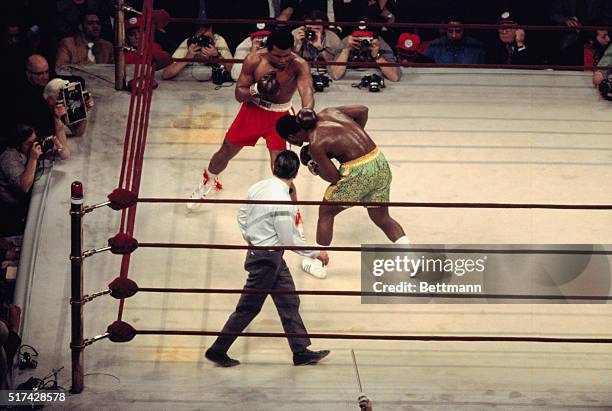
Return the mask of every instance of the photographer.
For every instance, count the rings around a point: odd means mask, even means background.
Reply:
[[[21,317],[21,308],[13,304],[8,304],[2,300],[0,320],[0,389],[5,390],[11,388],[9,382],[9,376],[11,372],[13,364],[13,359],[21,344],[21,339],[19,335],[19,329]]]
[[[267,36],[272,32],[266,28],[264,24],[258,24],[255,28],[255,30],[238,45],[234,57],[236,59],[245,59],[248,55],[266,47]],[[231,77],[236,81],[238,78],[242,69],[242,63],[236,63],[232,65],[231,73]]]
[[[207,81],[212,79],[212,69],[209,62],[205,62],[205,60],[220,58],[231,59],[232,55],[224,38],[214,32],[212,24],[199,26],[193,35],[182,42],[172,56],[174,58],[181,59],[179,58],[202,60],[202,63],[195,62],[174,62],[170,65],[166,67],[162,73],[162,78],[165,80],[176,78],[188,80]],[[231,71],[232,65],[231,63],[222,64],[227,71]]]
[[[65,105],[62,101],[62,91],[70,82],[61,78],[57,78],[49,81],[44,88],[43,93],[43,97],[47,104],[49,110],[52,114],[54,126],[53,126],[55,135],[61,138],[58,132],[60,124],[61,126],[61,135],[65,139],[64,123],[68,121],[67,110]],[[69,126],[74,136],[81,136],[86,132],[88,121],[85,119]],[[86,111],[91,110],[95,105],[92,97],[89,95],[84,97]],[[66,151],[67,145],[65,141],[59,141]]]
[[[3,217],[0,221],[0,236],[18,235],[23,233],[29,204],[29,194],[34,181],[38,160],[43,154],[57,154],[60,159],[68,159],[70,152],[66,143],[66,138],[61,116],[65,114],[65,107],[57,106],[55,114],[56,135],[47,137],[43,139],[38,138],[35,131],[31,126],[22,124],[17,125],[10,140],[6,144],[7,148],[0,155],[0,213]]]
[[[608,47],[598,63],[598,67],[605,67],[612,66],[612,45],[608,46]],[[593,83],[597,88],[611,73],[610,71],[598,70],[593,73]]]
[[[126,46],[132,48],[125,53],[125,64],[136,64],[139,58],[138,49],[141,35],[140,34],[140,28],[143,23],[142,17],[133,17],[125,20],[125,36]],[[171,57],[168,52],[164,51],[160,45],[154,42],[151,47],[152,63],[155,71],[160,70],[172,63]]]
[[[377,36],[375,38],[373,31],[356,31],[342,40],[343,48],[336,56],[334,62],[347,62],[351,61],[385,63],[397,61],[389,45],[381,38]],[[389,80],[396,82],[400,80],[401,74],[399,67],[380,67],[383,76]],[[342,78],[346,72],[347,66],[341,65],[334,65],[329,68],[332,78],[336,80]]]
[[[323,24],[307,24],[292,31],[295,41],[294,51],[303,58],[308,61],[331,61],[337,53],[341,51],[343,47],[342,42],[338,36],[333,31],[326,29]],[[316,22],[329,22],[328,18],[326,14],[319,10],[315,10],[304,16],[304,20]]]

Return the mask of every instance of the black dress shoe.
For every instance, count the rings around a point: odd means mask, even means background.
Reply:
[[[297,366],[302,365],[315,364],[325,357],[330,354],[329,350],[312,351],[307,349],[302,352],[293,354],[293,363]]]
[[[218,352],[208,349],[205,353],[206,358],[219,366],[224,367],[231,367],[239,365],[240,363],[239,361],[231,358],[225,353]]]

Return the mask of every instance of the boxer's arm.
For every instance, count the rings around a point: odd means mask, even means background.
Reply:
[[[360,105],[349,105],[345,106],[335,107],[344,114],[352,118],[360,127],[364,128],[368,120],[368,116],[369,110],[366,106]]]
[[[298,91],[301,97],[302,108],[314,108],[314,101],[313,88],[312,77],[308,63],[301,58],[295,60],[298,68],[297,77],[297,85]]]
[[[252,54],[246,57],[241,71],[236,84],[235,97],[239,102],[248,102],[253,101],[254,98],[250,91],[251,84],[255,83],[254,74],[256,68],[259,63],[260,57]]]
[[[318,175],[326,181],[332,184],[336,184],[341,178],[339,173],[335,166],[328,157],[325,148],[318,144],[310,144],[310,153],[312,158],[318,165]]]

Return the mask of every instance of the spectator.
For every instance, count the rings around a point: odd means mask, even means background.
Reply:
[[[43,136],[54,134],[55,130],[53,113],[55,108],[55,103],[50,105],[49,101],[43,96],[45,87],[49,81],[49,65],[45,58],[39,55],[33,55],[27,58],[25,79],[19,93],[16,96],[14,107],[11,108],[11,120],[10,124],[20,123],[28,123],[32,125],[38,135]],[[74,124],[70,126],[70,130],[74,136],[80,136],[85,133],[87,126],[87,120]],[[93,98],[89,98],[86,102],[88,111],[94,106]],[[71,81],[79,79],[75,77],[70,77]],[[68,81],[64,80],[64,84]]]
[[[398,39],[397,49],[398,59],[401,64],[412,63],[433,63],[433,60],[422,53],[420,37],[416,34],[410,33],[402,33]]]
[[[15,95],[14,104],[8,106],[9,113],[5,123],[9,126],[3,131],[7,132],[20,122],[31,124],[39,135],[48,135],[53,133],[53,123],[52,119],[49,115],[48,105],[42,96],[44,88],[49,81],[50,71],[47,60],[42,55],[33,55],[27,58],[25,68],[25,75],[23,74],[20,86],[15,88],[19,90]]]
[[[262,20],[271,18],[275,18],[280,0],[234,0],[230,1],[224,0],[205,0],[206,18],[239,19],[247,19]],[[225,40],[231,51],[237,49],[238,44],[242,42],[252,31],[252,25],[236,24],[225,24],[217,28],[219,33]]]
[[[67,120],[66,110],[72,110],[71,106],[66,107],[61,101],[63,99],[61,95],[62,90],[70,83],[69,81],[61,78],[57,78],[49,81],[43,91],[43,97],[47,104],[49,110],[53,115],[54,127],[57,132],[58,126],[58,121],[63,125]],[[88,122],[86,118],[82,120],[70,125],[75,136],[81,136],[85,133]],[[94,102],[92,96],[84,97],[86,110],[89,111],[94,107]],[[58,115],[58,109],[62,113]]]
[[[398,0],[368,0],[367,21],[372,21],[392,24],[396,22],[396,17],[395,10],[397,7]],[[399,34],[395,28],[382,27],[380,33],[381,37],[389,44],[394,44],[397,42]]]
[[[334,59],[335,62],[353,62],[353,61],[382,63],[397,62],[397,61],[390,47],[382,38],[375,36],[374,32],[362,30],[360,31],[355,31],[342,41],[343,48],[337,54]],[[399,67],[379,67],[384,77],[392,81],[399,81],[401,74]],[[345,75],[347,66],[341,65],[335,65],[330,67],[329,71],[333,79],[340,79]]]
[[[0,221],[0,235],[5,236],[18,235],[23,234],[29,203],[29,194],[33,184],[38,160],[43,153],[42,148],[35,131],[30,125],[18,124],[11,138],[8,142],[7,147],[0,155],[0,210],[3,217]],[[54,150],[49,151],[57,154],[62,159],[66,159],[70,154],[61,122],[57,121],[58,117],[66,109],[57,107],[56,112],[56,134],[52,138]]]
[[[426,55],[439,64],[483,64],[485,61],[485,50],[481,42],[472,37],[464,35],[464,28],[458,26],[463,23],[455,19],[451,19],[448,24],[457,26],[447,28],[445,35],[431,42],[427,49]]]
[[[501,19],[496,23],[503,26],[498,31],[498,40],[488,52],[487,59],[490,64],[505,64],[520,65],[533,64],[534,60],[525,42],[525,30],[517,28],[518,24],[510,18],[509,12],[504,12]]]
[[[610,44],[610,38],[608,30],[596,30],[591,36],[591,40],[585,45],[584,50],[584,66],[596,66]]]
[[[137,51],[139,46],[140,38],[140,28],[142,24],[142,18],[138,17],[133,17],[126,20],[125,24],[126,32],[126,45],[132,49],[126,51],[125,64],[136,64],[138,60],[138,55]],[[152,57],[152,64],[155,70],[159,70],[164,68],[172,63],[170,54],[164,51],[160,45],[154,42],[151,49]]]
[[[270,30],[265,29],[265,24],[258,24],[256,31],[253,32],[238,45],[234,58],[237,59],[244,59],[251,53],[252,53],[266,46],[261,44],[267,40],[267,36],[271,34]],[[232,66],[231,75],[234,80],[237,80],[242,69],[242,63],[237,63]]]
[[[396,17],[392,12],[398,0],[369,0],[368,3],[368,19],[372,21],[378,21],[382,22],[395,23]]]
[[[219,58],[231,59],[232,55],[224,38],[218,34],[214,32],[212,24],[198,26],[193,36],[184,40],[173,54],[172,58],[181,58],[203,60]],[[192,80],[205,81],[210,80],[212,76],[212,70],[209,63],[201,62],[174,62],[163,70],[162,76],[164,80],[172,79],[182,74],[179,78]],[[224,63],[226,70],[231,71],[231,63]],[[198,45],[198,41],[202,44],[208,43],[206,46]]]
[[[0,260],[2,263],[2,269],[4,270],[6,265],[13,263],[17,263],[19,259],[20,253],[19,249],[15,243],[4,238],[0,238]]]
[[[609,45],[605,52],[599,61],[597,67],[607,67],[612,66],[612,45]],[[604,79],[609,78],[612,73],[610,70],[606,70],[600,69],[602,70],[596,70],[593,75],[593,82],[595,86],[599,86],[600,83],[604,81]]]
[[[551,9],[550,18],[553,23],[569,27],[576,28],[576,30],[560,31],[558,63],[566,65],[581,65],[583,62],[583,40],[579,28],[584,25],[591,25],[601,22],[605,25],[612,24],[612,2],[605,0],[554,0]]]
[[[78,34],[79,30],[78,27],[82,21],[82,17],[90,12],[97,14],[100,20],[100,25],[101,37],[106,40],[112,42],[114,39],[114,33],[112,27],[110,18],[113,13],[113,2],[106,0],[57,0],[57,15],[55,23],[56,33],[60,39]]]
[[[7,22],[3,30],[3,39],[0,52],[4,60],[11,64],[3,64],[1,68],[3,76],[12,83],[18,80],[22,74],[23,66],[28,55],[25,44],[24,25],[19,21],[13,20]]]
[[[332,31],[325,28],[323,24],[307,24],[292,31],[295,41],[294,51],[303,58],[308,61],[322,60],[323,61],[331,61],[343,48],[342,42],[338,36]],[[315,10],[303,16],[305,20],[321,22],[328,22],[328,16],[319,10]],[[306,30],[310,33],[311,38],[306,37]]]
[[[342,22],[357,22],[363,19],[363,17],[368,15],[368,0],[353,0],[349,1],[341,0],[333,0],[333,6],[334,20]],[[345,33],[349,33],[353,30],[348,27],[338,28]]]
[[[18,306],[1,301],[0,316],[0,389],[7,390],[11,388],[9,384],[9,378],[13,365],[13,359],[21,344],[21,339],[19,335],[19,329],[21,318],[21,310]]]
[[[45,55],[52,54],[48,51],[53,48],[50,44],[49,33],[43,33],[38,25],[33,25],[28,28],[22,17],[10,17],[3,29],[3,40],[0,49],[1,54],[6,61],[13,62],[2,68],[5,72],[9,72],[12,80],[17,80],[22,73],[23,66],[27,57],[33,54],[38,54]]]
[[[304,20],[304,16],[316,10],[322,11],[323,12],[327,10],[327,0],[281,0],[280,5],[280,13],[276,18],[281,21],[296,20]]]
[[[60,66],[70,64],[110,64],[114,63],[114,49],[113,44],[101,38],[101,21],[97,13],[89,12],[82,16],[81,22],[78,26],[80,32],[73,36],[62,39],[59,44],[56,59],[56,66]]]

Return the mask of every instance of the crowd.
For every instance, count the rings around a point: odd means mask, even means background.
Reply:
[[[612,66],[612,50],[609,32],[605,30],[582,30],[582,26],[612,26],[612,0],[547,0],[536,2],[521,0],[492,0],[487,2],[439,0],[234,0],[155,0],[155,9],[165,9],[173,17],[276,19],[276,26],[223,24],[202,24],[195,26],[172,24],[156,31],[152,62],[164,80],[211,80],[217,84],[238,79],[243,64],[211,63],[215,58],[243,59],[264,45],[271,31],[279,28],[290,31],[294,39],[293,51],[308,61],[344,62],[348,65],[312,66],[313,75],[326,74],[313,84],[317,91],[325,87],[326,78],[339,79],[358,62],[383,63],[484,64]],[[31,189],[41,162],[67,160],[70,155],[70,137],[81,137],[87,129],[87,112],[95,106],[82,78],[62,74],[67,64],[114,64],[113,0],[20,0],[0,3],[2,38],[0,47],[5,63],[0,68],[5,84],[5,107],[0,118],[0,236],[12,240],[0,240],[0,256],[2,260],[2,278],[7,278],[19,257],[19,236],[23,234]],[[127,64],[135,63],[142,19],[129,12],[126,19]],[[8,305],[9,301],[0,301],[10,308],[0,322],[0,345],[17,332],[15,325],[18,308]],[[404,29],[370,26],[369,22],[386,23],[446,23],[447,29]],[[399,81],[402,73],[398,67],[379,66],[379,74],[391,82]],[[496,30],[467,30],[461,25],[470,23],[500,24]],[[521,25],[559,25],[560,31],[525,31]],[[595,86],[603,82],[609,73],[596,69],[592,75]],[[141,10],[142,0],[127,0],[126,4]],[[329,25],[335,21],[355,23],[352,27]],[[289,20],[309,20],[307,25],[290,25]],[[192,58],[197,62],[173,62],[171,58]],[[2,357],[12,357],[13,348],[8,348]],[[0,366],[4,375],[8,363],[3,362]]]

